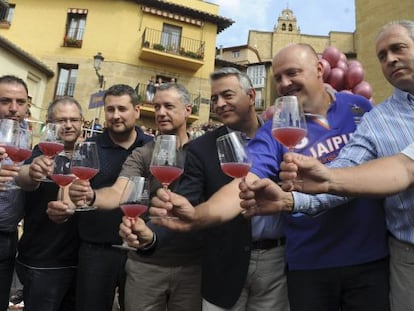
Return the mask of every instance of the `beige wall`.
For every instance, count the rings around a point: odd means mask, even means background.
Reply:
[[[28,84],[29,95],[32,99],[32,106],[31,111],[33,119],[44,120],[44,110],[41,108],[44,100],[45,89],[47,84],[48,79],[45,73],[43,73],[32,65],[24,61],[17,56],[1,48],[0,49],[0,76],[7,75],[14,75],[24,80]]]
[[[389,96],[390,96],[393,90],[392,86],[385,80],[381,71],[380,66],[375,54],[375,37],[380,27],[388,22],[393,20],[404,19],[414,20],[414,0],[402,0],[397,2],[382,0],[355,0],[356,14],[356,49],[358,54],[358,58],[365,68],[365,79],[370,83],[373,88],[374,99],[376,103],[379,103]]]
[[[47,85],[45,93],[45,106],[53,96],[56,84],[58,63],[78,64],[79,68],[77,81],[74,95],[83,105],[87,119],[92,119],[98,111],[86,109],[91,95],[99,89],[98,80],[93,67],[93,56],[98,52],[102,52],[105,59],[101,67],[101,72],[105,77],[105,83],[107,87],[116,83],[125,83],[134,87],[138,84],[146,84],[151,76],[158,74],[177,77],[179,82],[187,86],[190,92],[196,94],[201,93],[204,98],[210,98],[209,74],[214,70],[214,65],[217,25],[207,22],[202,27],[142,12],[141,6],[133,1],[123,0],[35,0],[12,0],[16,5],[15,13],[10,29],[0,29],[1,34],[11,41],[28,51],[55,71],[56,75]],[[172,57],[170,64],[162,64],[140,60],[139,55],[142,35],[147,27],[161,31],[163,23],[175,25],[182,27],[182,37],[205,41],[204,64],[197,70],[190,70],[176,66]],[[65,33],[67,12],[69,8],[87,9],[86,29],[83,38],[82,48],[63,47],[63,40]],[[175,3],[214,14],[218,14],[218,6],[198,0],[174,0]],[[209,115],[200,115],[201,122],[207,122]]]

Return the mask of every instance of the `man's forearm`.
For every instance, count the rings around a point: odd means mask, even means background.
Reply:
[[[242,210],[240,206],[239,190],[238,187],[239,180],[236,179],[224,186],[218,191],[207,201],[196,206],[195,211],[195,220],[193,224],[193,229],[202,229],[204,228],[222,224],[231,220],[240,214]]]
[[[27,165],[23,165],[20,169],[19,173],[15,180],[17,185],[21,187],[23,190],[27,191],[31,191],[35,190],[39,187],[40,183],[40,182],[34,180],[30,177],[29,170],[30,166],[28,163]]]
[[[332,177],[329,186],[329,193],[342,195],[361,196],[373,196],[382,197],[403,191],[414,183],[414,161],[403,154],[398,154],[394,156],[373,160],[355,167],[333,169]]]

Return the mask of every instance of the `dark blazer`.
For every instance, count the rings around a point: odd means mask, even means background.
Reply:
[[[228,223],[205,230],[205,239],[202,269],[202,297],[208,301],[223,308],[230,308],[237,302],[246,279],[250,259],[251,229],[250,222],[240,215]],[[184,173],[181,179],[177,192],[186,197],[194,206],[206,200],[224,185],[228,183],[233,179],[222,173],[216,147],[216,139],[227,133],[227,128],[223,126],[213,131],[205,134],[189,143]]]

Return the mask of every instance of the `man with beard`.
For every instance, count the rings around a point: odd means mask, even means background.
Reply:
[[[17,230],[18,223],[22,219],[24,211],[24,195],[22,191],[18,189],[9,189],[5,191],[0,191],[0,310],[6,310],[9,302],[9,295],[15,263],[16,248],[18,235]],[[28,89],[26,83],[21,79],[17,77],[9,75],[0,77],[0,119],[11,119],[19,122],[21,127],[28,127],[24,121],[28,108]],[[0,171],[0,183],[11,182],[18,172],[18,166],[11,166],[8,168],[2,167]],[[2,154],[6,150],[0,148]]]
[[[111,246],[122,243],[118,233],[118,227],[123,215],[119,208],[109,211],[100,210],[77,213],[78,223],[78,231],[81,242],[79,252],[76,292],[76,310],[94,310],[111,311],[117,287],[119,288],[119,301],[123,309],[123,293],[125,278],[124,266],[126,259],[126,252]],[[135,124],[140,117],[139,100],[134,89],[127,85],[118,84],[111,86],[104,94],[104,108],[106,127],[103,133],[86,140],[95,141],[97,145],[100,164],[99,173],[90,181],[93,188],[99,189],[113,184],[117,178],[123,163],[135,148],[141,146],[154,139],[146,134]],[[70,212],[61,205],[56,203],[57,206],[50,206],[49,212],[56,221],[68,216],[65,212]],[[90,205],[94,205],[93,197],[89,197],[87,201]]]
[[[144,251],[130,252],[125,268],[127,274],[125,290],[125,310],[150,310],[159,311],[164,310],[175,311],[180,310],[195,311],[200,309],[201,302],[200,295],[200,244],[197,234],[176,234],[172,242],[159,249],[150,256],[145,256]],[[130,176],[142,176],[150,178],[151,194],[163,186],[151,174],[149,170],[154,145],[154,141],[140,148],[136,148],[126,160],[118,177],[113,185],[93,191],[86,181],[77,181],[70,186],[70,195],[73,202],[81,203],[86,195],[89,200],[94,200],[94,204],[101,209],[111,209],[111,211],[102,211],[102,213],[120,213],[119,203],[122,192]],[[153,104],[155,112],[155,121],[160,134],[171,135],[176,135],[181,145],[180,152],[184,154],[188,139],[186,122],[191,112],[191,100],[188,92],[182,84],[172,83],[163,83],[158,87],[153,99]],[[172,183],[169,187],[173,190],[176,183]],[[122,219],[116,218],[118,227]],[[88,288],[84,289],[89,295]]]

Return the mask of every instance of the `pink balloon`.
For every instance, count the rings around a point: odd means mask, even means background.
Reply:
[[[342,93],[344,93],[353,94],[351,90],[345,89],[340,91]]]
[[[347,58],[345,54],[344,53],[340,53],[340,58],[338,59],[344,62],[347,63]]]
[[[356,94],[360,95],[368,99],[370,99],[372,96],[372,89],[369,83],[365,81],[363,81],[358,84],[352,89],[353,93]]]
[[[348,66],[346,62],[342,60],[339,60],[336,65],[335,67],[338,68],[340,68],[344,70],[345,73],[348,69]]]
[[[345,83],[344,79],[345,73],[343,69],[339,68],[332,68],[330,74],[328,78],[328,82],[332,87],[338,91],[340,91],[345,88],[344,87]]]
[[[323,73],[323,78],[324,82],[326,82],[331,70],[331,67],[328,61],[327,60],[322,58],[321,60],[320,58],[320,61],[323,65],[324,70]]]
[[[356,65],[352,65],[354,66],[349,67],[345,75],[345,77],[346,87],[350,89],[354,88],[354,87],[362,81],[363,81],[364,77],[364,71],[362,67]]]
[[[362,67],[362,64],[357,60],[350,60],[346,63],[348,64],[348,68],[350,68],[354,66],[357,66]]]
[[[323,52],[322,54],[322,58],[326,59],[329,63],[331,66],[333,69],[340,58],[340,52],[336,47],[332,46],[328,46]]]

